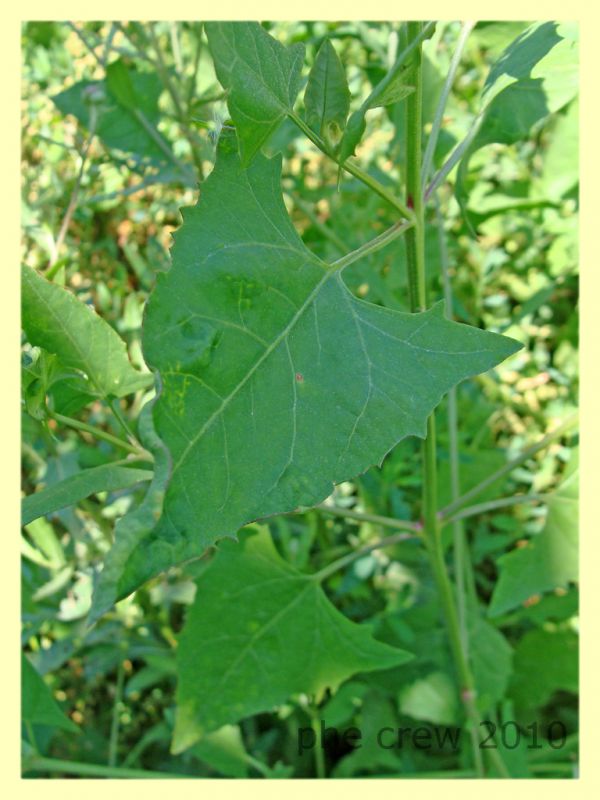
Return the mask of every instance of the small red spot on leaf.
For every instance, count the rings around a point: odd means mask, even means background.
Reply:
[[[295,374],[295,378],[297,382],[303,382],[304,380],[304,378],[302,374],[298,372]]]

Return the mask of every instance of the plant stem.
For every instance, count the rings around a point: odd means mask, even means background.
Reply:
[[[462,648],[467,658],[469,657],[469,640],[467,620],[465,570],[469,571],[470,582],[473,582],[472,566],[463,524],[457,520],[452,522],[453,536],[453,559],[458,615],[461,633]],[[454,502],[460,495],[460,479],[459,456],[457,390],[453,386],[448,393],[447,407],[449,442],[451,498]],[[449,256],[439,201],[436,194],[435,202],[440,260],[446,312],[446,317],[453,319],[453,299],[449,268]]]
[[[406,193],[408,204],[413,210],[415,224],[406,236],[410,306],[412,312],[424,311],[427,305],[424,254],[424,221],[420,175],[422,140],[422,61],[421,48],[417,47],[413,53],[406,81],[416,89],[406,98]],[[408,22],[408,35],[409,43],[420,34],[421,23]]]
[[[51,417],[58,422],[71,428],[89,433],[96,438],[104,440],[141,458],[147,459],[151,459],[150,454],[113,435],[87,423],[72,418],[55,412],[53,412]]]
[[[412,211],[400,200],[396,197],[384,186],[366,172],[348,159],[342,163],[336,155],[331,151],[323,140],[292,110],[288,110],[287,115],[295,125],[326,155],[341,167],[366,185],[395,208],[408,220],[412,220],[414,216]]]
[[[328,265],[334,270],[339,271],[348,265],[371,253],[378,251],[399,237],[414,224],[410,221],[402,221],[395,224],[378,236],[342,257],[333,262]]]
[[[321,582],[331,575],[347,566],[347,565],[377,549],[379,549],[406,541],[412,540],[416,538],[416,533],[399,533],[376,541],[340,558],[323,568],[312,576],[315,581]]]
[[[387,527],[405,531],[419,532],[421,528],[419,523],[391,518],[364,512],[359,512],[334,506],[327,505],[323,503],[313,507],[323,513],[355,520],[361,522],[368,522],[381,525]]]
[[[458,521],[490,511],[519,504],[544,501],[545,497],[541,494],[531,493],[533,494],[515,495],[495,500],[468,507],[448,518],[444,517],[440,515],[443,524],[452,524]]]
[[[117,766],[118,745],[119,729],[120,725],[119,708],[122,698],[125,673],[123,663],[121,660],[118,667],[115,697],[113,706],[109,745],[108,762],[109,767]]]
[[[188,126],[182,98],[179,95],[177,88],[171,79],[168,68],[165,63],[157,36],[152,23],[148,27],[150,40],[152,44],[156,57],[156,67],[161,80],[172,100],[176,115],[182,131],[190,146],[193,160],[198,172],[199,179],[202,181],[204,177],[204,173],[199,144],[194,133]]]
[[[444,164],[436,173],[425,191],[424,198],[426,203],[434,192],[441,184],[460,160],[469,147],[478,132],[482,117],[482,113],[474,120],[470,130],[465,137],[454,149]]]
[[[469,35],[475,24],[472,20],[463,23],[446,78],[436,109],[421,169],[421,182],[423,189],[430,173],[446,106],[463,51]]]
[[[81,162],[79,170],[59,232],[55,241],[54,252],[49,265],[49,271],[51,270],[59,258],[61,248],[65,238],[74,213],[77,207],[81,185],[91,145],[94,138],[98,119],[98,111],[97,107],[92,105],[90,108],[89,123],[89,131],[87,140],[81,155]],[[51,277],[47,272],[46,277]]]
[[[478,746],[479,716],[475,703],[476,693],[474,680],[463,646],[455,596],[445,563],[441,537],[441,528],[437,513],[437,456],[435,418],[432,413],[427,422],[427,435],[422,448],[424,477],[423,489],[424,540],[427,549],[447,630],[452,654],[460,686],[459,693],[466,715],[472,738],[474,763],[478,774],[483,774],[480,751]],[[420,46],[414,51],[407,82],[416,89],[407,99],[406,116],[406,180],[407,196],[414,209],[415,223],[407,235],[407,257],[411,307],[413,311],[424,311],[427,307],[424,249],[424,222],[421,176],[422,114],[422,65],[421,50]],[[417,37],[421,29],[421,22],[408,22],[408,37],[409,43]],[[501,774],[507,774],[505,768]]]
[[[571,415],[545,436],[536,444],[523,451],[459,498],[446,506],[439,512],[442,518],[447,519],[456,511],[461,508],[500,478],[511,472],[518,466],[545,448],[575,425],[578,420],[578,413]]]
[[[314,748],[315,762],[315,767],[318,779],[326,779],[326,769],[320,721],[318,717],[318,712],[315,706],[311,705],[308,709],[312,727],[315,734],[315,744]]]
[[[421,45],[423,41],[433,33],[435,28],[436,22],[429,22],[423,26],[419,32],[408,44],[397,57],[393,65],[389,71],[384,77],[374,88],[363,105],[364,112],[374,105],[389,86],[400,74],[404,68],[409,58],[417,48]]]
[[[115,767],[41,757],[34,757],[25,761],[24,768],[28,771],[32,770],[53,773],[63,773],[87,777],[110,778],[149,779],[194,779],[195,776],[182,774]]]

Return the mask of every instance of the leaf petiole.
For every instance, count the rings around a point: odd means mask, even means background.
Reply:
[[[403,221],[395,224],[378,236],[361,246],[355,250],[348,253],[344,256],[330,263],[332,270],[339,271],[348,265],[371,253],[378,251],[399,237],[407,230],[412,227],[413,222],[409,221]]]
[[[51,417],[57,422],[77,430],[83,431],[88,433],[96,438],[104,440],[133,454],[144,460],[153,460],[151,454],[99,428],[64,415],[55,412],[51,412]]]
[[[410,209],[384,186],[366,172],[349,160],[343,162],[330,150],[326,144],[304,121],[303,119],[292,110],[288,110],[287,114],[291,121],[327,156],[345,170],[351,174],[370,188],[394,207],[408,220],[413,221],[414,215],[411,209]]]
[[[446,519],[472,499],[478,495],[500,478],[514,470],[518,466],[549,445],[556,439],[563,435],[578,422],[578,414],[571,415],[537,443],[523,451],[456,500],[440,510],[441,517]]]

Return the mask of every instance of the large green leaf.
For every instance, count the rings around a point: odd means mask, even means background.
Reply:
[[[21,714],[23,722],[33,725],[43,725],[52,728],[59,728],[68,732],[79,732],[79,728],[65,715],[52,695],[49,688],[22,652],[21,661]]]
[[[548,516],[543,531],[530,539],[526,546],[517,548],[499,559],[500,576],[494,590],[489,610],[490,616],[496,616],[518,606],[532,596],[558,588],[564,588],[572,581],[578,581],[578,471],[576,467],[577,455],[575,454],[570,473],[557,490],[550,495],[548,501]]]
[[[198,580],[195,602],[189,611],[177,650],[178,668],[177,713],[172,752],[180,752],[190,746],[205,733],[248,716],[269,710],[298,693],[320,694],[328,687],[335,688],[354,673],[387,668],[408,660],[410,654],[377,641],[372,636],[369,627],[350,622],[329,601],[314,576],[302,574],[281,559],[274,547],[268,532],[265,528],[245,532],[239,543],[223,542],[215,558]]]
[[[292,107],[301,86],[301,70],[304,58],[304,45],[298,43],[287,48],[271,36],[256,22],[206,22],[205,28],[218,79],[228,93],[228,107],[239,134],[239,142],[242,161],[245,165],[249,164]]]
[[[560,109],[576,96],[578,88],[577,24],[545,22],[532,24],[505,50],[490,70],[482,95],[482,110],[473,132],[473,138],[461,161],[456,178],[456,196],[463,209],[467,207],[469,196],[467,181],[470,160],[474,153],[488,144],[513,144],[527,137],[534,125]]]
[[[23,498],[21,506],[21,524],[26,525],[37,518],[74,504],[91,495],[103,491],[111,491],[129,487],[152,478],[152,472],[149,470],[129,467],[122,464],[106,464],[78,472],[53,485],[33,494]]]
[[[304,98],[307,124],[333,148],[338,144],[345,127],[350,103],[350,94],[344,68],[330,40],[325,39],[318,52],[309,76]]]
[[[152,375],[139,373],[129,362],[125,344],[116,332],[90,307],[81,302],[71,293],[59,286],[46,280],[33,269],[22,266],[22,324],[30,343],[57,355],[63,368],[78,370],[86,379],[89,393],[105,399],[110,396],[120,397],[152,385]]]
[[[173,463],[162,519],[156,529],[127,561],[121,587],[126,594],[152,575],[177,562],[197,556],[209,545],[255,519],[318,503],[331,493],[333,486],[379,463],[396,443],[408,435],[425,436],[426,419],[450,387],[469,376],[489,369],[521,347],[514,340],[446,320],[442,303],[422,314],[399,313],[358,300],[346,288],[338,268],[325,264],[308,251],[294,229],[283,205],[280,183],[281,160],[258,156],[248,170],[242,169],[233,133],[224,132],[214,171],[203,186],[200,204],[183,212],[184,224],[175,236],[172,269],[159,275],[146,309],[143,345],[147,362],[160,373],[164,387],[153,412],[156,431],[168,447]]]

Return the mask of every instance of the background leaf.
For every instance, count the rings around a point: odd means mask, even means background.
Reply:
[[[517,606],[535,595],[558,588],[565,588],[570,582],[578,580],[578,497],[579,493],[578,482],[577,453],[573,453],[570,473],[557,490],[548,497],[548,517],[543,531],[529,539],[526,544],[499,558],[500,576],[493,593],[489,611],[490,616],[497,616]]]
[[[34,725],[42,725],[63,730],[72,733],[79,733],[79,728],[63,712],[54,698],[49,688],[22,652],[21,661],[22,701],[21,712],[22,721]]]
[[[44,279],[33,269],[22,266],[22,325],[31,344],[40,346],[51,353],[55,353],[64,367],[79,370],[86,377],[91,392],[103,398],[111,396],[121,397],[151,385],[153,376],[136,371],[128,360],[125,344],[114,330],[90,307],[85,305],[65,289]]]
[[[577,27],[569,23],[533,23],[512,43],[503,52],[488,74],[482,95],[482,110],[475,124],[474,137],[460,163],[456,179],[456,198],[465,211],[469,197],[467,178],[471,158],[478,150],[491,143],[514,144],[528,135],[533,126],[564,106],[578,93]]]
[[[51,98],[63,114],[73,114],[89,131],[91,106],[95,106],[94,112],[97,116],[96,133],[107,147],[133,154],[154,164],[161,165],[172,163],[173,158],[169,157],[170,146],[157,129],[160,116],[158,101],[163,89],[162,83],[154,71],[143,72],[129,68],[120,60],[108,65],[106,79],[101,81],[82,80]]]

